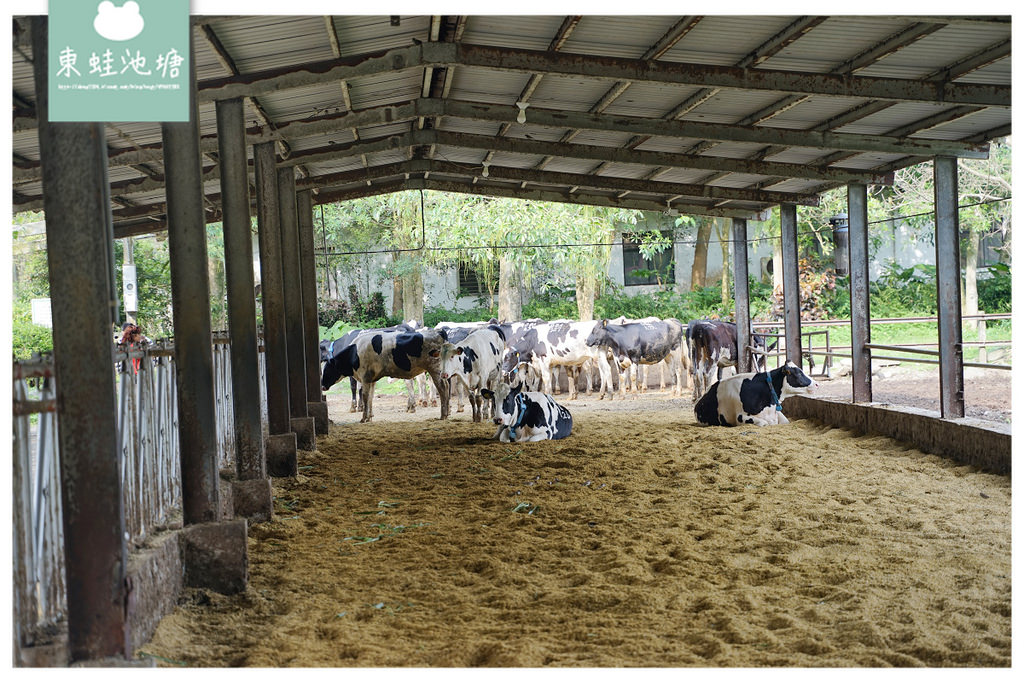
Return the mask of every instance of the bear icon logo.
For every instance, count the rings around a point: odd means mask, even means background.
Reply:
[[[118,41],[129,40],[139,35],[144,27],[144,20],[140,13],[138,4],[132,0],[126,1],[122,7],[116,7],[110,0],[105,0],[98,5],[98,12],[93,23],[93,27],[99,35],[109,40]]]

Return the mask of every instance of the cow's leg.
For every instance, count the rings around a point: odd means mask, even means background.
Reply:
[[[454,381],[451,387],[456,396],[457,412],[464,412],[465,404],[467,398],[465,385],[460,381]]]
[[[361,383],[360,394],[363,406],[363,414],[360,422],[365,423],[370,422],[372,418],[372,399],[375,386],[375,382]]]
[[[606,354],[601,350],[598,355],[596,361],[597,368],[600,375],[600,391],[599,400],[605,399],[606,392],[610,401],[612,396],[611,373],[611,367],[607,360]]]
[[[350,413],[354,413],[358,411],[357,404],[357,383],[354,377],[350,377],[349,380],[350,384],[351,396],[351,404]]]
[[[405,383],[407,394],[407,404],[406,413],[416,413],[416,392],[415,381],[412,379],[405,379]]]
[[[430,372],[430,376],[438,392],[440,400],[441,414],[440,419],[447,419],[449,415],[449,409],[450,399],[448,383],[442,379],[439,373],[435,372]]]

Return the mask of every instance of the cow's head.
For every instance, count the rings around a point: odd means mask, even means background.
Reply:
[[[511,384],[504,382],[498,382],[494,391],[486,389],[481,389],[481,395],[494,402],[495,410],[493,414],[493,420],[495,424],[509,426],[513,424],[516,418],[516,408],[517,398],[521,391],[520,383]]]
[[[440,369],[442,378],[447,379],[457,374],[462,365],[463,353],[463,348],[446,342],[442,346],[440,352]]]
[[[354,371],[359,367],[359,359],[356,344],[351,344],[329,358],[324,365],[321,382],[321,389],[326,392],[341,378],[347,376],[352,376]]]
[[[792,362],[788,361],[784,365],[771,372],[773,384],[778,385],[776,378],[781,376],[782,380],[781,389],[778,400],[782,401],[789,396],[813,393],[818,388],[818,384],[803,372],[801,368]]]
[[[607,342],[609,335],[607,327],[609,323],[608,319],[602,319],[599,323],[595,324],[587,338],[585,343],[589,346],[603,346],[608,345]]]
[[[319,343],[320,359],[320,363],[325,362],[329,359],[330,355],[332,340],[320,340]]]
[[[518,349],[520,348],[512,347],[505,356],[502,363],[502,370],[505,380],[510,383],[515,381],[518,375],[520,375],[529,364],[533,356],[532,351]]]

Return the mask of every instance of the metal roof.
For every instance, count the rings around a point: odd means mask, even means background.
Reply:
[[[987,154],[987,141],[1010,134],[1010,17],[775,16],[444,16],[319,16],[193,17],[193,33],[208,220],[219,220],[215,101],[244,96],[248,143],[275,141],[279,164],[297,167],[298,186],[315,190],[315,202],[336,201],[406,188],[422,188],[738,217],[756,217],[777,203],[814,204],[820,192],[852,182],[891,183],[893,170],[941,155],[975,157]],[[123,235],[165,228],[160,124],[107,123],[115,234]],[[39,209],[42,204],[28,21],[16,17],[14,40],[14,210]],[[525,123],[517,122],[518,103],[528,104]]]

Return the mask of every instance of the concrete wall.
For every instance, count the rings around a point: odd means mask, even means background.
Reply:
[[[1011,426],[971,418],[943,419],[936,412],[886,404],[872,403],[855,404],[839,399],[792,396],[784,402],[785,413],[790,420],[808,418],[823,423],[854,430],[864,434],[875,433],[909,443],[923,451],[946,457],[963,464],[975,466],[999,474],[1011,474]]]

